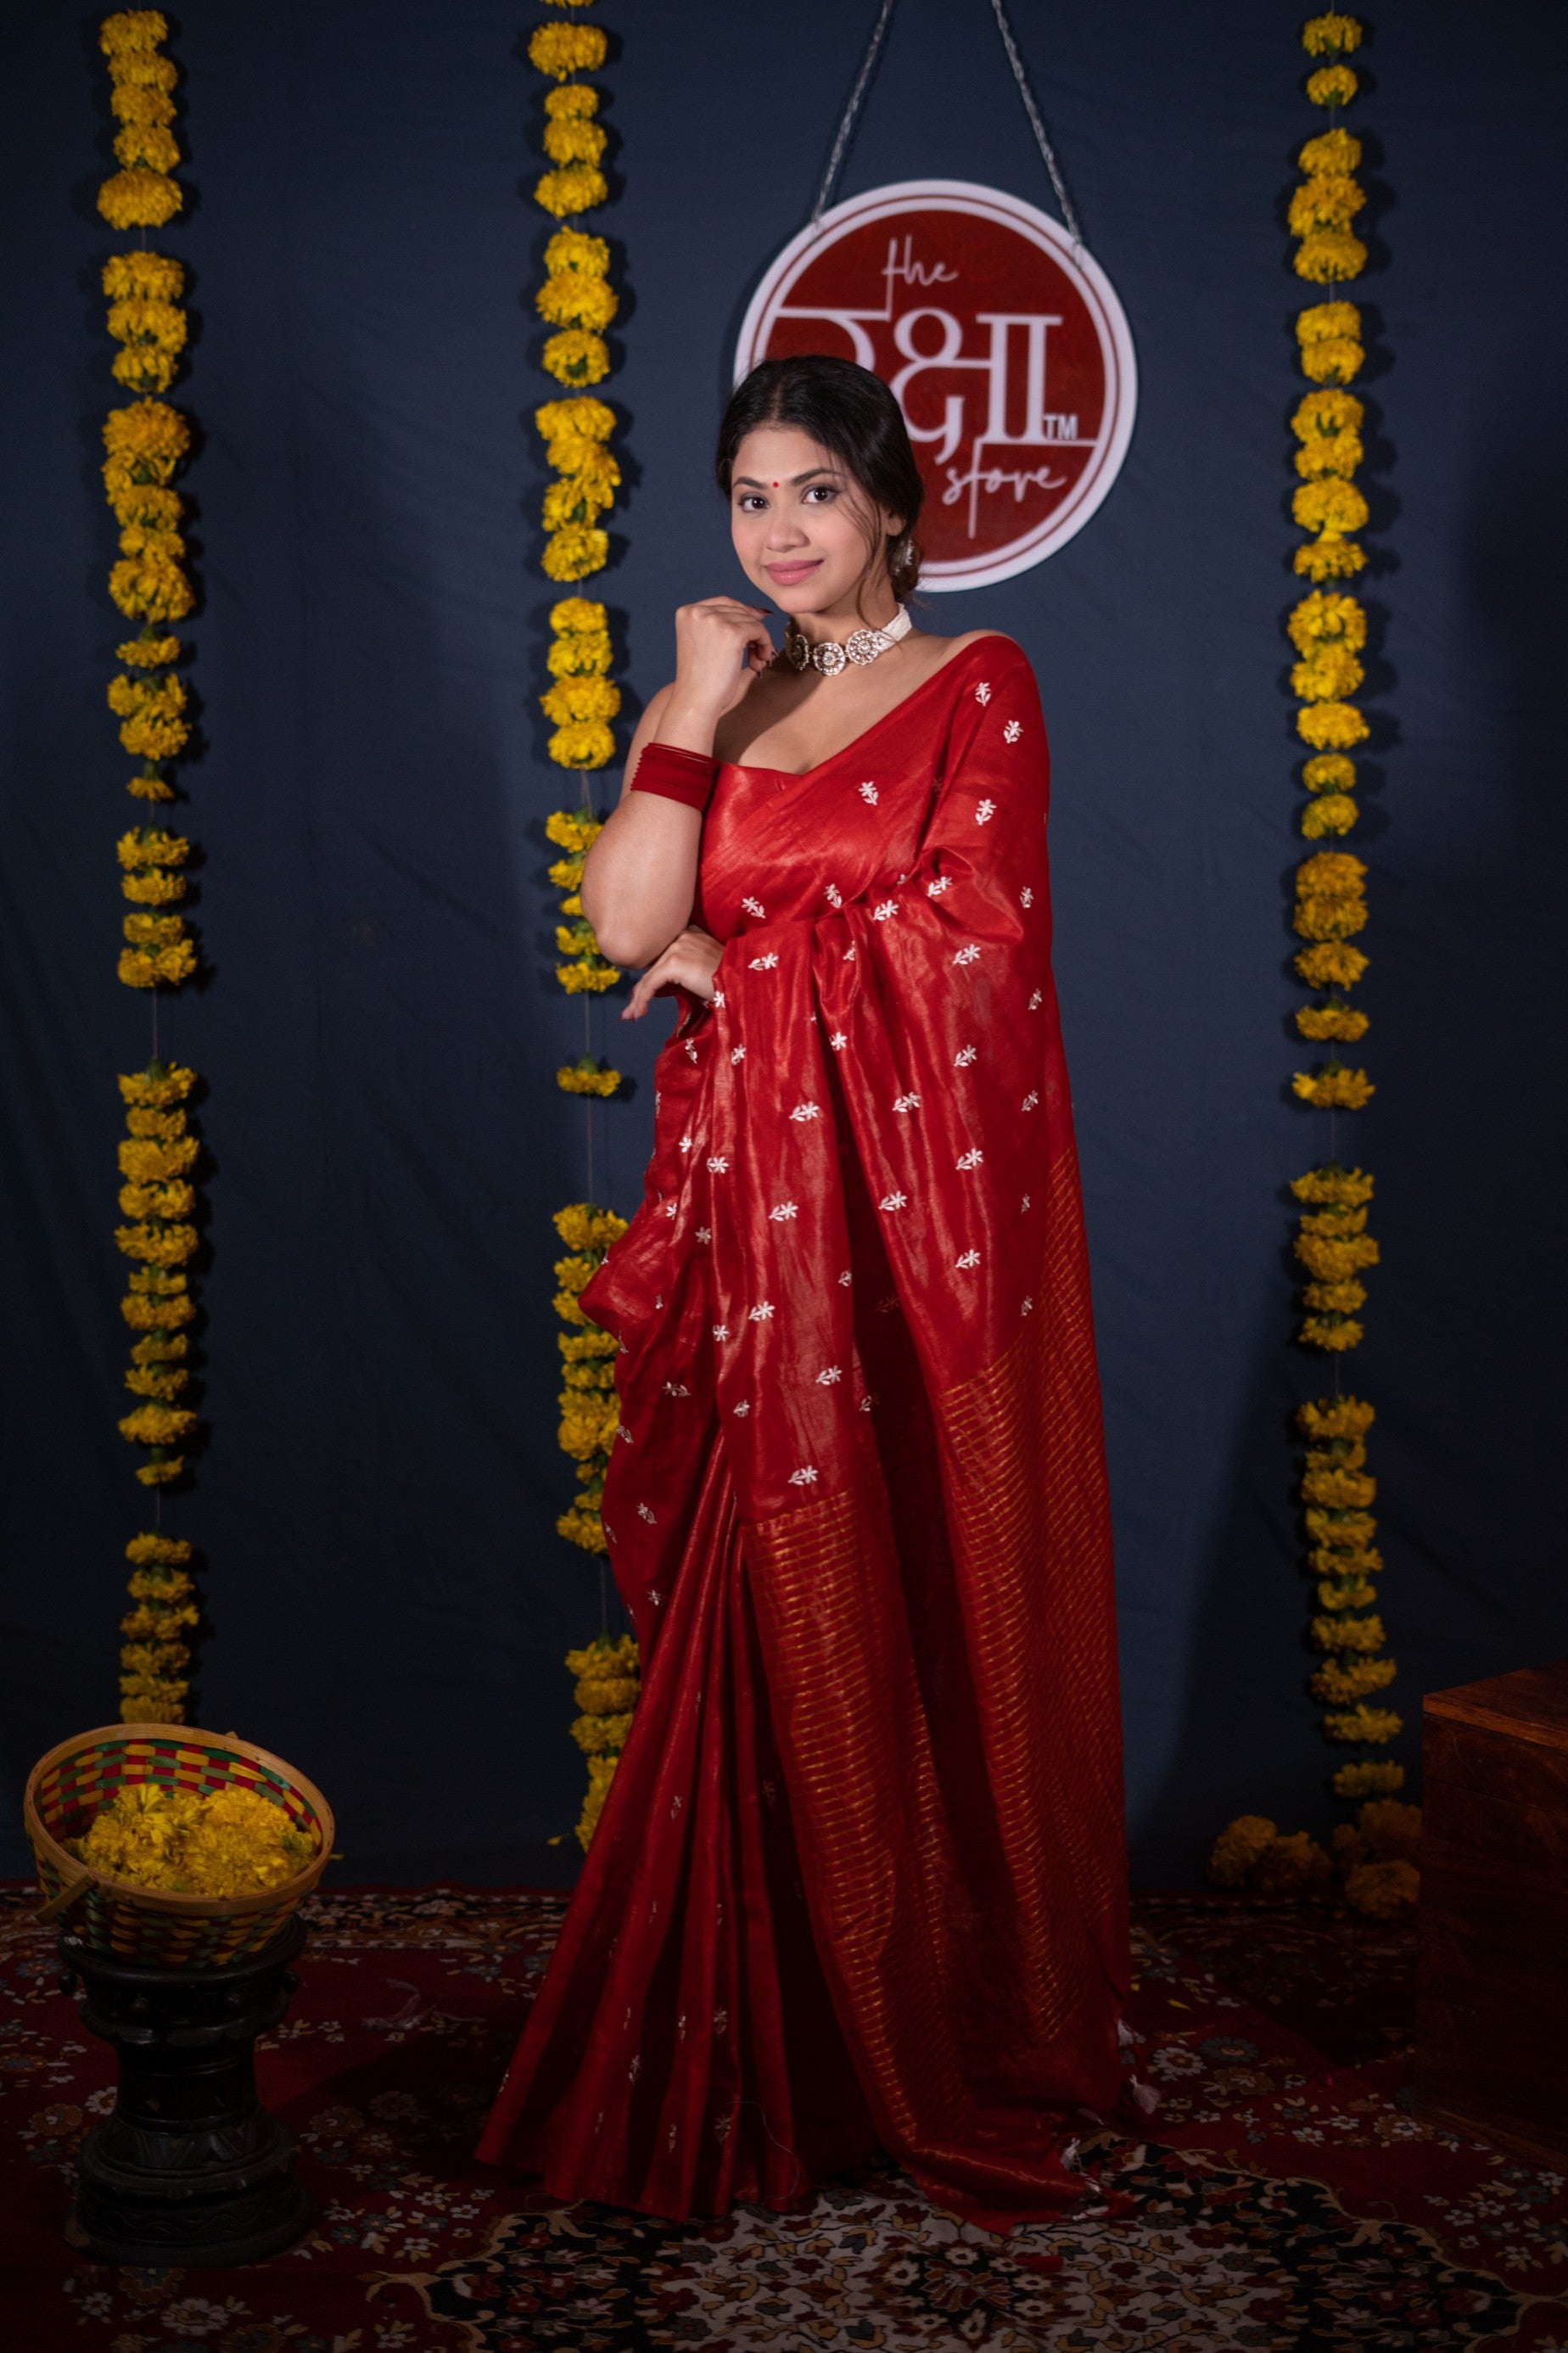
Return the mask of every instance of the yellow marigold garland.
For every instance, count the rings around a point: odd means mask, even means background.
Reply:
[[[1310,752],[1300,776],[1309,797],[1300,828],[1310,844],[1345,836],[1358,821],[1354,750],[1371,733],[1353,698],[1365,681],[1366,608],[1347,588],[1367,564],[1356,534],[1368,522],[1367,502],[1352,479],[1364,460],[1364,404],[1348,388],[1365,363],[1361,311],[1352,301],[1335,298],[1308,304],[1295,320],[1300,365],[1310,386],[1293,410],[1294,521],[1313,536],[1295,550],[1293,570],[1310,586],[1287,617],[1299,736]],[[1364,1468],[1373,1407],[1351,1396],[1302,1404],[1296,1418],[1307,1447],[1300,1495],[1317,1606],[1308,1632],[1323,1660],[1310,1679],[1326,1739],[1337,1745],[1384,1747],[1404,1728],[1396,1712],[1371,1703],[1397,1677],[1376,1608],[1375,1482]],[[1357,1827],[1339,1826],[1332,1857],[1302,1831],[1283,1839],[1267,1817],[1241,1816],[1223,1831],[1209,1859],[1215,1883],[1275,1894],[1310,1892],[1340,1872],[1345,1900],[1371,1915],[1388,1918],[1415,1902],[1418,1810],[1392,1802],[1405,1776],[1394,1761],[1364,1757],[1341,1765],[1331,1777],[1336,1797],[1362,1803]],[[1379,1245],[1367,1229],[1373,1177],[1331,1159],[1292,1181],[1300,1209],[1292,1250],[1303,1273],[1300,1344],[1340,1358],[1363,1338],[1364,1273],[1378,1263]],[[1300,1036],[1331,1049],[1361,1040],[1368,1016],[1344,999],[1363,976],[1368,959],[1352,943],[1367,923],[1364,861],[1342,849],[1316,849],[1300,862],[1295,879],[1296,975],[1321,997],[1295,1013]],[[1352,227],[1363,206],[1360,141],[1339,124],[1304,142],[1298,158],[1304,177],[1288,206],[1296,274],[1314,286],[1351,281],[1365,269],[1367,249]],[[1360,46],[1363,26],[1350,16],[1321,14],[1303,26],[1302,46],[1321,64],[1305,84],[1313,103],[1336,108],[1356,95],[1357,76],[1342,60]],[[1331,1057],[1291,1081],[1298,1100],[1331,1113],[1361,1109],[1375,1091],[1366,1071]]]
[[[174,669],[186,649],[168,625],[184,620],[195,605],[182,528],[184,502],[172,480],[192,447],[187,419],[161,397],[175,380],[187,343],[184,266],[167,255],[139,249],[110,254],[100,270],[116,382],[135,396],[104,419],[102,479],[121,537],[108,587],[115,606],[141,628],[116,649],[121,668],[106,690],[121,745],[138,764],[127,787],[135,800],[160,805],[177,797],[166,769],[186,753],[191,734],[187,690]],[[122,1437],[146,1452],[135,1477],[155,1493],[184,1476],[198,1418],[188,1402],[190,1326],[195,1315],[188,1267],[198,1244],[195,1181],[202,1149],[186,1108],[195,1072],[155,1060],[119,1080],[127,1131],[119,1147],[121,1222],[115,1241],[133,1264],[121,1310],[133,1336],[125,1384],[136,1402],[118,1423]],[[161,51],[169,27],[161,11],[137,10],[113,14],[101,22],[99,43],[109,67],[118,173],[99,189],[98,211],[115,230],[161,227],[182,212],[184,193],[171,175],[182,158],[174,130],[177,66]],[[130,1545],[132,1609],[122,1621],[121,1715],[127,1720],[183,1721],[188,1699],[189,1633],[197,1622],[188,1544],[149,1530]],[[192,842],[163,825],[142,824],[122,834],[116,847],[126,912],[117,976],[125,986],[152,992],[179,987],[197,971],[198,950],[184,909]]]
[[[637,1647],[630,1634],[615,1639],[603,1634],[591,1644],[565,1654],[565,1665],[575,1679],[574,1697],[580,1713],[571,1726],[572,1736],[586,1757],[590,1783],[574,1832],[584,1852],[591,1842],[631,1721],[631,1715],[640,1691],[640,1670]]]
[[[614,1212],[584,1203],[567,1206],[554,1215],[555,1227],[569,1253],[556,1262],[555,1310],[565,1328],[558,1335],[563,1378],[558,1439],[563,1451],[575,1461],[579,1493],[572,1507],[557,1520],[558,1533],[584,1550],[602,1555],[606,1545],[599,1514],[605,1475],[619,1418],[612,1363],[618,1348],[614,1337],[593,1324],[579,1303],[579,1295],[595,1272],[611,1243],[626,1231],[626,1221]]]

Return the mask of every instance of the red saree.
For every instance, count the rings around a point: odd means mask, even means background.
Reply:
[[[726,944],[711,1008],[691,1003],[659,1059],[655,1148],[641,1208],[583,1300],[617,1337],[621,1426],[604,1504],[615,1574],[643,1650],[643,1695],[549,1971],[480,2144],[480,2156],[542,2174],[547,2189],[682,2219],[744,2201],[787,2207],[820,2179],[885,2147],[939,2205],[994,2228],[1060,2211],[1081,2192],[1060,2161],[1067,2110],[1109,2111],[1119,2094],[1118,2020],[1128,1976],[1120,1740],[1108,1515],[1078,1178],[1049,955],[1046,737],[1028,662],[997,636],[967,647],[847,749],[800,777],[745,765],[723,767],[704,828],[698,921]]]

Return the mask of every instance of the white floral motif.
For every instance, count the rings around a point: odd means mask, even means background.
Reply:
[[[1021,1212],[1027,1212],[1031,1206],[1031,1196],[1027,1192],[1022,1197],[1021,1207]]]
[[[952,878],[949,875],[943,875],[932,881],[927,887],[927,895],[934,899],[943,894],[952,885]]]
[[[1021,1314],[1027,1314],[1032,1312],[1034,1305],[1033,1296],[1026,1296],[1022,1303]]]
[[[977,824],[983,825],[989,822],[995,812],[996,805],[994,800],[987,797],[982,799],[976,807],[975,818]]]
[[[852,1282],[852,1271],[845,1270],[837,1276],[837,1281],[840,1286],[849,1285]]]
[[[708,1244],[711,1240],[711,1229],[704,1226],[695,1229],[695,1236],[700,1243]]]
[[[656,1607],[661,1606],[664,1598],[661,1592],[657,1588],[649,1588],[648,1598],[651,1604]],[[679,1808],[679,1801],[678,1798],[675,1805]]]
[[[1042,992],[1037,989],[1031,996],[1028,1001],[1028,1010],[1037,1009],[1043,1000]]]
[[[634,1443],[632,1433],[623,1421],[617,1428],[617,1437],[626,1443]]]
[[[831,1049],[836,1051],[843,1051],[847,1044],[847,1033],[837,1031],[830,1036],[829,1042]]]
[[[856,946],[852,945],[845,951],[844,961],[856,960],[857,951]]]
[[[878,1401],[874,1394],[868,1392],[860,1399],[859,1411],[869,1411],[874,1409]]]
[[[973,1148],[958,1158],[955,1164],[956,1168],[962,1172],[971,1171],[982,1164],[984,1157],[982,1150],[978,1148]]]
[[[731,1067],[737,1066],[746,1054],[746,1048],[742,1044],[732,1049],[731,1054]]]
[[[1026,909],[1032,907],[1034,896],[1032,887],[1025,886],[1020,892],[1020,904]]]
[[[764,917],[765,912],[762,904],[756,899],[747,896],[741,901],[742,911],[757,918],[761,919]]]
[[[1039,1100],[1038,1092],[1031,1091],[1022,1102],[1021,1110],[1026,1113],[1031,1111],[1037,1106]]]
[[[779,961],[776,954],[770,952],[763,956],[750,960],[750,969],[762,971],[775,968]]]
[[[734,1416],[740,1418],[745,1418],[750,1415],[751,1409],[750,1402],[742,1401],[735,1406],[732,1410]]]
[[[628,2068],[628,2081],[635,2083],[641,2070],[641,2064],[640,2054],[634,2054]]]
[[[672,2151],[675,2147],[679,2126],[672,2123],[668,2129],[667,2144],[668,2148]]]
[[[644,1504],[639,1504],[637,1507],[637,1515],[650,1525],[657,1525],[656,1516],[652,1510]]]
[[[898,901],[889,899],[880,902],[873,909],[873,919],[879,922],[884,922],[899,913]]]
[[[731,2127],[731,2120],[727,2115],[713,2118],[713,2129],[715,2137],[721,2146],[727,2139]]]
[[[665,1394],[674,1397],[689,1397],[690,1391],[687,1385],[668,1380],[663,1386]]]
[[[784,1222],[795,1219],[798,1214],[797,1205],[792,1201],[786,1201],[774,1206],[769,1212],[770,1221]]]
[[[866,781],[861,784],[858,789],[861,797],[870,805],[876,805],[879,797],[877,789],[873,782]]]
[[[834,884],[829,883],[825,886],[825,894],[828,902],[836,910],[841,908],[843,903],[842,895]]]
[[[807,1465],[790,1474],[788,1483],[799,1486],[807,1486],[817,1482],[818,1472],[816,1467]]]
[[[824,1369],[816,1377],[817,1384],[825,1387],[836,1384],[843,1378],[841,1366],[833,1366]]]
[[[755,1322],[764,1322],[772,1319],[774,1313],[773,1304],[770,1302],[765,1301],[750,1310],[749,1320]]]
[[[918,1092],[910,1092],[900,1096],[894,1101],[893,1107],[895,1113],[903,1113],[921,1108],[921,1097]]]
[[[664,1214],[668,1218],[674,1219],[679,1213],[679,1202],[672,1199],[664,1205]]]
[[[1010,744],[1016,743],[1022,733],[1021,723],[1015,719],[1006,723],[1004,731],[1005,741]]]
[[[730,1166],[729,1159],[724,1155],[721,1155],[709,1157],[706,1165],[710,1173],[718,1174],[727,1173]]]
[[[983,681],[977,684],[974,691],[976,700],[983,707],[988,704],[991,698],[992,690],[988,682]]]
[[[689,1040],[686,1040],[685,1049],[689,1058],[695,1063],[698,1059],[697,1047]]]
[[[679,1147],[683,1154],[694,1148],[694,1139],[689,1132],[679,1139]]]
[[[882,1211],[893,1211],[900,1210],[907,1205],[909,1197],[901,1191],[894,1191],[884,1197],[879,1205]]]
[[[981,1263],[981,1253],[976,1249],[971,1249],[960,1256],[954,1264],[958,1270],[968,1270]]]
[[[793,1108],[789,1115],[793,1122],[805,1122],[817,1119],[822,1116],[820,1107],[813,1101],[807,1100],[802,1102]]]
[[[954,1068],[963,1068],[969,1066],[977,1059],[977,1048],[973,1045],[967,1045],[954,1057]]]
[[[724,993],[719,989],[715,989],[712,996],[711,1002],[717,1008],[723,1009],[726,1004],[726,998]]]
[[[720,1324],[711,1326],[711,1336],[717,1341],[726,1340],[729,1335],[729,1328],[727,1324]]]
[[[688,2021],[686,2013],[681,2013],[678,2019],[678,2040],[683,2042]]]
[[[971,944],[955,954],[952,960],[955,965],[966,965],[977,960],[981,952],[978,944]]]

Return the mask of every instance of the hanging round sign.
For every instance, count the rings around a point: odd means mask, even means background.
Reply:
[[[1052,218],[1000,190],[959,181],[919,180],[889,185],[835,206],[789,244],[766,272],[748,308],[736,349],[736,381],[763,359],[826,352],[855,360],[885,380],[900,401],[926,485],[921,586],[935,590],[969,589],[1016,575],[1054,553],[1087,523],[1111,489],[1131,441],[1136,399],[1136,363],[1125,314],[1105,274]]]

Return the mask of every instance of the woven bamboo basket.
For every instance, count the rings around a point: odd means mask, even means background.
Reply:
[[[86,1732],[56,1746],[36,1764],[26,1786],[25,1821],[46,1901],[34,1919],[68,1915],[72,1929],[90,1947],[124,1961],[156,1967],[210,1968],[244,1958],[266,1947],[318,1883],[331,1856],[335,1832],[331,1809],[313,1785],[278,1757],[233,1736],[163,1724],[120,1724]],[[314,1859],[286,1883],[238,1897],[206,1897],[158,1891],[94,1872],[70,1853],[63,1841],[84,1834],[97,1811],[124,1788],[148,1781],[203,1796],[226,1786],[243,1787],[282,1809],[292,1829],[316,1841]]]

